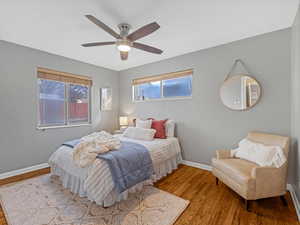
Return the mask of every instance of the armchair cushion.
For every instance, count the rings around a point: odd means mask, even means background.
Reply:
[[[213,159],[212,164],[213,162],[213,167],[221,171],[229,176],[234,180],[240,184],[246,184],[251,179],[253,179],[252,174],[252,170],[259,166],[256,164],[245,160],[233,158],[228,158],[230,159],[223,159],[219,160],[217,159]]]

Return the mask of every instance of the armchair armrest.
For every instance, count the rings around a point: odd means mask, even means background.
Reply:
[[[284,194],[286,191],[286,179],[287,175],[286,173],[287,169],[287,165],[285,164],[279,168],[269,167],[259,167],[253,168],[251,172],[251,176],[256,182],[256,195],[262,197],[271,197]]]
[[[217,159],[219,159],[232,158],[231,155],[231,150],[225,149],[221,149],[223,150],[218,150],[216,151],[216,155]]]

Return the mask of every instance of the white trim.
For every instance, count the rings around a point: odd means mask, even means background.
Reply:
[[[153,99],[137,100],[133,100],[133,103],[151,102],[168,101],[188,100],[192,100],[192,95],[190,96],[174,97],[164,97]]]
[[[92,126],[92,124],[90,123],[83,123],[85,124],[80,124],[66,125],[50,126],[39,126],[35,128],[38,130],[43,130],[50,129],[65,128],[77,127],[84,126]]]
[[[210,171],[212,170],[212,166],[205,164],[195,162],[184,160],[182,160],[181,163],[185,165],[191,166],[196,168],[200,168],[201,169]]]
[[[300,204],[298,199],[294,188],[292,184],[287,184],[287,190],[290,192],[293,202],[298,218],[299,222],[300,220]]]
[[[49,167],[49,164],[47,163],[44,163],[36,165],[33,166],[20,169],[7,172],[4,173],[0,173],[0,179],[3,179],[19,175],[30,172]]]

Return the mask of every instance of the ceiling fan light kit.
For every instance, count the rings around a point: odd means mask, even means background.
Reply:
[[[130,51],[132,44],[131,42],[126,39],[118,39],[116,42],[117,48],[119,51],[128,52]]]
[[[148,52],[156,54],[162,54],[163,51],[157,48],[151,46],[136,42],[135,41],[144,37],[152,33],[161,27],[155,22],[149,24],[142,27],[130,34],[129,33],[131,26],[126,23],[122,23],[118,25],[119,31],[120,29],[120,34],[117,33],[109,27],[93,16],[91,15],[85,15],[89,20],[95,24],[114,37],[117,41],[107,42],[98,42],[82,44],[83,47],[103,46],[106,45],[113,45],[115,44],[117,48],[120,52],[120,56],[122,60],[128,60],[128,53],[131,49],[131,47],[139,49]]]

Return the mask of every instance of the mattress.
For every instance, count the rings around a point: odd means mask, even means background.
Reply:
[[[62,146],[55,152],[51,156],[49,160],[49,164],[51,167],[51,173],[60,177],[61,180],[64,187],[70,189],[72,192],[77,194],[82,197],[86,197],[90,200],[95,202],[100,205],[109,206],[116,202],[127,198],[128,193],[138,191],[145,185],[152,183],[176,169],[178,164],[181,160],[181,149],[177,138],[173,137],[165,139],[155,139],[152,141],[144,141],[127,138],[117,134],[121,141],[128,141],[137,143],[145,146],[149,151],[153,164],[155,174],[150,179],[134,186],[128,190],[118,195],[114,188],[114,184],[112,178],[108,165],[104,160],[98,159],[91,166],[84,168],[80,168],[75,165],[73,159],[72,160],[73,149],[66,146]]]

